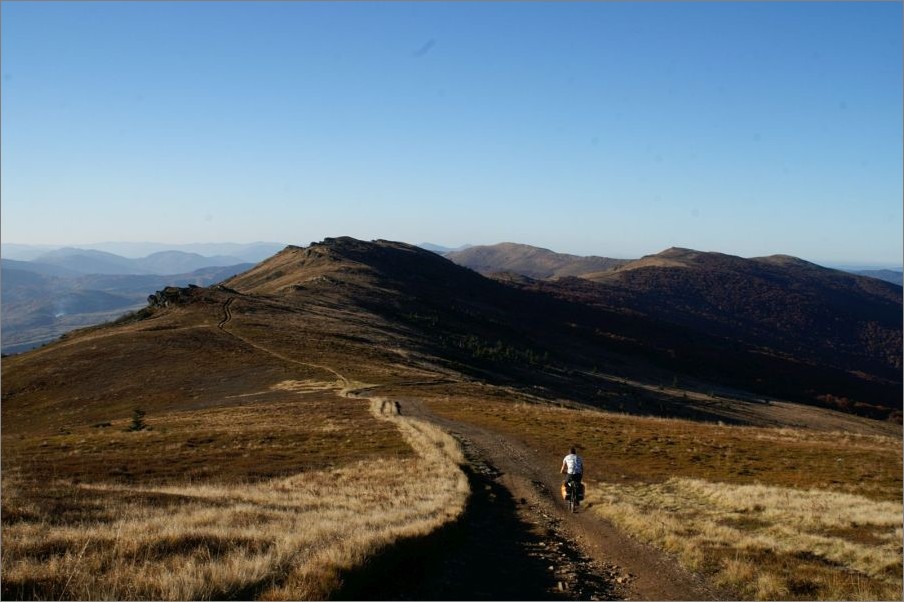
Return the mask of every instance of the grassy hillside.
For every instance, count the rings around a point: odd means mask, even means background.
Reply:
[[[455,263],[485,274],[501,272],[509,272],[534,278],[547,279],[570,276],[581,276],[591,273],[599,273],[614,269],[628,262],[628,260],[593,256],[585,257],[554,252],[550,250],[517,243],[501,243],[496,245],[482,246],[473,246],[462,250],[445,253],[446,257]]]
[[[689,569],[704,572],[716,582],[735,591],[739,599],[897,599],[902,587],[901,519],[902,457],[900,433],[885,435],[855,434],[853,423],[845,432],[722,426],[671,419],[647,418],[489,399],[472,395],[432,397],[431,406],[436,413],[511,436],[548,457],[552,471],[571,444],[585,457],[586,508],[626,532],[671,553]]]
[[[625,312],[602,311],[587,303],[493,281],[426,251],[398,243],[331,239],[308,248],[291,247],[219,286],[164,289],[147,308],[111,324],[80,330],[36,351],[2,359],[3,598],[323,598],[341,589],[346,574],[398,540],[423,535],[459,517],[468,493],[457,442],[436,428],[393,411],[392,399],[425,399],[438,415],[476,424],[540,450],[555,471],[564,448],[577,442],[587,460],[593,509],[618,526],[674,553],[690,565],[737,588],[739,597],[884,596],[902,579],[888,558],[900,560],[900,526],[888,521],[888,502],[901,503],[901,426],[816,407],[802,406],[677,371],[681,358],[669,358],[667,345],[680,332]],[[799,520],[800,508],[779,515],[779,500],[793,498],[826,509],[833,521],[809,525],[790,540],[774,529]],[[631,517],[651,513],[656,505],[688,516],[687,531],[665,521],[664,531],[644,532]],[[753,562],[773,576],[749,592],[722,573],[732,568],[741,576]],[[741,520],[737,502],[719,502],[719,491],[732,501],[756,494],[764,500],[755,521]],[[875,511],[876,519],[849,518],[845,506]],[[822,537],[848,556],[812,543]],[[708,423],[653,417],[649,415],[696,417]],[[688,553],[676,541],[698,541]],[[860,553],[872,544],[877,554]]]
[[[383,411],[382,400],[348,397],[357,384],[296,349],[269,349],[267,338],[246,341],[241,315],[225,320],[222,299],[212,293],[178,309],[157,314],[152,319],[79,333],[70,340],[3,362],[3,597],[23,599],[200,599],[240,598],[289,599],[323,598],[341,585],[343,573],[395,540],[429,532],[460,514],[468,488],[454,440],[428,425]],[[414,483],[409,474],[423,475]]]
[[[539,292],[576,304],[572,320],[579,332],[593,332],[618,339],[663,367],[759,392],[872,416],[900,420],[901,398],[901,287],[780,256],[752,259],[680,249],[673,249],[595,276],[511,284],[525,290]]]

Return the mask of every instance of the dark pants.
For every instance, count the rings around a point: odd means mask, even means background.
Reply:
[[[577,473],[573,474],[567,474],[564,482],[566,483],[572,482],[580,484],[582,479],[582,473]]]

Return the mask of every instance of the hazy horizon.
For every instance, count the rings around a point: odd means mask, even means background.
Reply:
[[[51,250],[65,248],[81,248],[85,249],[120,246],[136,246],[160,247],[166,249],[175,249],[181,247],[276,245],[287,245],[306,246],[324,239],[343,235],[316,238],[306,242],[290,241],[285,242],[272,240],[266,241],[261,240],[246,242],[228,241],[165,243],[157,241],[108,241],[64,244],[44,243],[33,244],[29,243],[2,242],[3,247],[12,246]],[[407,240],[402,242],[418,246],[425,245],[434,245],[450,249],[474,246],[489,246],[506,243],[522,244],[546,249],[558,253],[582,256],[597,256],[624,259],[636,259],[646,255],[652,255],[663,251],[670,247],[662,247],[648,253],[632,256],[619,256],[605,252],[577,253],[557,248],[550,248],[519,241],[499,241],[487,243],[478,243],[444,244],[426,240],[414,241]],[[892,262],[866,262],[800,257],[802,259],[821,265],[838,269],[904,269],[904,261]],[[138,258],[157,251],[151,251],[147,253],[108,251],[126,257]],[[717,249],[693,249],[702,252],[726,253]],[[761,256],[788,254],[778,251]],[[753,255],[740,257],[757,257]]]
[[[902,254],[902,7],[900,3],[337,3],[2,3],[2,240],[26,245],[61,239],[61,246],[96,244],[83,241],[286,241],[293,245],[343,235],[455,246],[513,241],[577,255],[640,257],[674,246],[750,257],[784,253],[822,264],[900,265]]]

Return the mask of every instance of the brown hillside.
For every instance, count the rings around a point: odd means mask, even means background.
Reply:
[[[748,360],[739,359],[747,353],[757,367],[744,377],[749,386],[767,374],[775,381],[786,381],[789,386],[773,383],[790,395],[796,378],[798,393],[843,408],[860,404],[900,408],[901,330],[901,288],[888,283],[821,267],[787,255],[753,259],[681,249],[671,249],[630,263],[611,272],[550,283],[538,283],[531,287],[565,299],[577,300],[605,311],[630,311],[649,320],[673,325],[691,336],[715,337],[725,343],[691,344],[679,342],[675,352],[693,356],[724,373],[741,370]],[[711,358],[707,348],[725,350]]]
[[[602,273],[625,264],[628,260],[591,256],[585,257],[554,252],[550,250],[516,243],[500,243],[495,245],[470,247],[464,250],[444,254],[447,258],[454,262],[484,274],[499,272],[509,272],[539,279],[547,279],[571,276],[581,276],[588,273]]]
[[[670,322],[767,348],[790,356],[894,379],[901,369],[901,288],[881,281],[826,268],[790,256],[777,256],[749,259],[715,253],[705,253],[684,249],[671,249],[626,265],[610,273],[597,275],[592,279],[602,286],[599,290],[599,301],[634,309]]]
[[[650,267],[618,270],[601,283],[572,278],[549,283],[522,279],[490,280],[433,253],[403,243],[336,238],[306,247],[290,247],[219,287],[180,290],[166,307],[150,307],[127,322],[77,332],[32,354],[3,361],[4,418],[37,419],[51,408],[70,407],[71,419],[101,421],[110,413],[121,417],[137,404],[172,409],[181,404],[219,404],[242,389],[241,383],[273,380],[277,372],[297,370],[261,355],[250,340],[285,357],[308,358],[314,364],[328,364],[362,382],[443,380],[474,380],[517,389],[543,400],[566,400],[630,412],[756,423],[756,412],[737,414],[734,404],[764,396],[820,404],[848,398],[844,409],[883,417],[900,407],[900,376],[885,369],[879,354],[843,352],[856,346],[837,336],[821,349],[825,356],[798,356],[794,344],[808,335],[798,330],[826,314],[835,322],[847,317],[830,306],[795,303],[800,315],[775,308],[788,293],[802,295],[798,276],[757,261],[784,283],[770,286],[766,275],[752,283],[742,275],[729,280],[713,266],[750,261],[699,253],[696,260],[712,263],[706,270]],[[879,310],[876,349],[895,350],[879,344],[879,335],[894,338],[895,332]],[[217,329],[229,302],[232,336]],[[883,284],[852,277],[849,281],[866,291]],[[772,315],[786,316],[776,337],[770,330]],[[707,395],[723,390],[726,402],[707,403]],[[756,295],[763,296],[756,309],[743,305]],[[701,293],[726,296],[700,304]],[[841,284],[844,300],[861,299]],[[700,274],[698,281],[681,279],[676,274]],[[719,302],[733,310],[730,314],[712,309]],[[875,307],[895,307],[893,295]],[[165,377],[167,389],[153,386]],[[666,258],[695,265],[686,258]]]
[[[222,285],[158,290],[146,308],[116,323],[74,332],[57,342],[2,361],[3,599],[316,599],[373,597],[430,599],[447,595],[509,599],[569,598],[730,599],[674,566],[674,560],[595,519],[591,508],[608,507],[600,492],[662,485],[663,479],[704,477],[734,488],[768,482],[797,496],[812,486],[866,496],[866,508],[884,507],[900,488],[900,453],[898,425],[776,398],[799,381],[857,391],[859,379],[769,353],[757,355],[735,343],[624,308],[605,308],[594,296],[602,285],[578,278],[552,283],[522,277],[492,280],[431,253],[401,243],[338,238],[301,248],[291,247]],[[565,445],[578,441],[593,471],[585,511],[562,520],[555,463]],[[847,578],[848,564],[828,564],[820,557],[773,554],[757,566],[793,573],[800,566]],[[856,582],[860,592],[883,592],[900,581],[900,572]],[[898,555],[885,512],[868,533]],[[712,556],[713,566],[740,553],[719,543]],[[818,535],[843,542],[863,537],[860,529]],[[698,422],[653,419],[635,414],[695,418]],[[468,478],[460,472],[460,442],[468,465]],[[770,378],[740,389],[752,374]],[[723,423],[784,428],[737,428]],[[516,578],[499,582],[499,569]],[[762,514],[789,498],[780,496]]]

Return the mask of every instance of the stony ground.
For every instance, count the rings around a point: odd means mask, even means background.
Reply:
[[[586,600],[658,599],[731,599],[731,593],[713,590],[701,577],[681,570],[672,558],[622,535],[582,509],[571,515],[558,497],[558,459],[550,459],[549,471],[542,471],[543,462],[518,442],[464,423],[454,423],[431,414],[418,400],[403,400],[402,410],[435,421],[459,439],[468,460],[468,471],[473,493],[465,515],[453,534],[444,535],[441,553],[422,556],[416,566],[403,564],[379,584],[372,583],[355,594],[373,599],[563,599]]]

